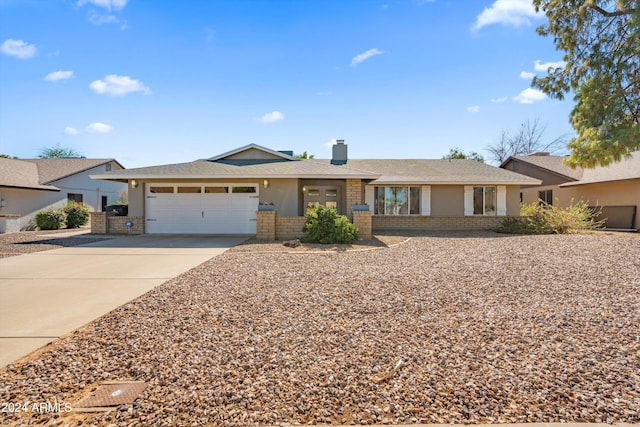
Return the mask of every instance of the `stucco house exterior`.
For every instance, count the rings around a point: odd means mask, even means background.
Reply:
[[[547,153],[536,153],[526,156],[513,156],[502,163],[501,168],[539,179],[542,182],[538,185],[523,185],[520,190],[522,203],[531,203],[540,200],[562,207],[581,201],[600,208],[602,212],[599,218],[604,220],[606,228],[629,230],[640,230],[640,216],[638,212],[640,204],[640,152],[635,152],[629,157],[605,167],[596,167],[592,169],[571,168],[563,163],[565,156],[552,156]]]
[[[35,228],[33,220],[36,213],[42,209],[63,207],[70,201],[84,202],[92,210],[101,210],[106,206],[114,203],[127,193],[127,185],[119,182],[99,181],[93,180],[88,176],[91,174],[122,170],[123,166],[113,159],[62,158],[40,159],[12,159],[0,158],[0,218],[13,218],[16,230]],[[8,231],[0,227],[0,232]]]
[[[519,193],[521,185],[538,185],[540,180],[470,160],[384,159],[349,159],[345,142],[339,140],[333,147],[332,159],[298,159],[290,151],[278,151],[252,144],[209,158],[186,163],[146,167],[91,174],[93,179],[126,182],[129,188],[129,217],[94,218],[91,222],[103,228],[96,232],[252,234],[265,239],[286,239],[300,235],[307,208],[319,204],[336,208],[338,212],[351,218],[366,237],[373,230],[406,228],[413,229],[477,229],[490,227],[500,217],[519,214]]]

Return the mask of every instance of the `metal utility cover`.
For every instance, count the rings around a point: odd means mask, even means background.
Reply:
[[[146,383],[141,381],[125,382],[112,381],[103,383],[94,391],[82,399],[74,406],[78,408],[107,407],[113,407],[125,404],[131,404],[142,392],[146,387]]]

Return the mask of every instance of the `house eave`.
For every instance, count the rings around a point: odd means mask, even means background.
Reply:
[[[161,174],[139,175],[129,175],[116,177],[102,174],[89,175],[90,179],[116,181],[135,179],[141,180],[160,179],[167,181],[171,181],[189,179],[201,179],[205,180],[218,179],[234,180],[235,179],[263,179],[267,178],[272,179],[376,179],[380,175],[356,175],[342,174],[330,175],[324,174],[271,174],[249,175],[173,175]]]

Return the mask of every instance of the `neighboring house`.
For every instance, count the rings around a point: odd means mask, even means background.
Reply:
[[[274,204],[278,219],[275,232],[278,239],[299,233],[307,208],[319,204],[336,208],[338,212],[352,217],[352,206],[366,203],[371,209],[373,230],[397,228],[433,229],[484,228],[493,224],[498,217],[519,214],[519,191],[521,185],[537,185],[539,180],[470,160],[380,159],[371,160],[347,159],[347,145],[341,140],[333,148],[333,159],[298,159],[289,151],[277,151],[253,144],[247,145],[211,158],[185,163],[138,168],[92,174],[93,179],[123,181],[129,184],[129,215],[138,233],[240,233],[255,234],[259,226],[256,211],[265,207],[258,204]]]
[[[12,159],[0,158],[0,215],[20,215],[20,229],[34,228],[34,216],[38,211],[48,208],[61,208],[70,201],[82,202],[95,211],[103,210],[105,206],[114,203],[127,193],[127,185],[115,182],[96,181],[89,178],[90,174],[121,170],[123,166],[113,159],[59,158],[35,159]]]
[[[597,167],[593,169],[571,168],[563,163],[565,156],[552,156],[547,153],[536,153],[526,156],[513,156],[502,163],[501,168],[542,180],[540,185],[521,187],[521,202],[530,203],[542,200],[550,204],[566,207],[581,200],[592,206],[600,207],[602,212],[599,218],[605,220],[606,228],[623,229],[640,229],[640,215],[638,211],[640,204],[640,152],[633,152],[630,158],[625,158],[606,167]]]

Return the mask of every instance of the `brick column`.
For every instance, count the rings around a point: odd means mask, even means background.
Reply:
[[[276,237],[276,211],[257,211],[256,214],[257,219],[256,234],[256,239],[261,240],[274,241]]]
[[[90,212],[91,233],[100,234],[108,234],[109,230],[108,229],[108,221],[106,217],[116,215],[112,212]]]
[[[372,217],[370,211],[352,211],[353,219],[353,223],[357,229],[360,237],[363,240],[372,240]]]
[[[351,219],[352,217],[351,212],[353,204],[359,204],[363,203],[362,199],[362,184],[361,179],[346,179],[346,206],[347,216]]]

